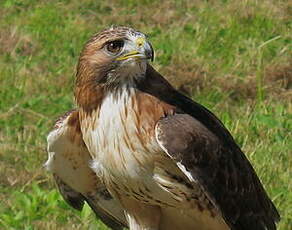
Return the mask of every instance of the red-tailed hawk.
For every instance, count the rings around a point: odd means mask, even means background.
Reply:
[[[148,63],[154,56],[152,47],[144,34],[128,27],[112,27],[93,36],[87,43],[82,51],[77,69],[75,96],[78,109],[61,121],[61,127],[49,134],[49,151],[53,156],[47,165],[53,168],[60,164],[60,168],[52,171],[76,192],[88,201],[88,192],[81,192],[80,185],[90,178],[113,196],[110,207],[97,202],[99,209],[106,209],[105,216],[118,223],[128,225],[131,230],[195,230],[221,230],[225,229],[238,230],[275,230],[279,215],[276,209],[266,193],[253,168],[222,123],[207,109],[178,92]],[[98,189],[94,188],[89,191],[98,200],[101,196]],[[66,161],[65,155],[56,162],[57,156],[62,152],[67,152]],[[75,173],[74,166],[83,169],[86,173]],[[123,208],[127,219],[125,224],[121,214]],[[74,161],[75,156],[87,155],[81,159]],[[78,154],[70,155],[72,150]],[[62,134],[65,129],[65,141]],[[59,146],[53,142],[61,142]]]

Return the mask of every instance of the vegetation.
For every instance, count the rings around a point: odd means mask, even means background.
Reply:
[[[94,217],[87,205],[81,213],[72,209],[62,200],[53,183],[51,175],[46,172],[42,165],[46,160],[46,137],[56,118],[73,107],[73,89],[75,68],[82,45],[94,33],[113,24],[126,25],[131,26],[148,34],[156,53],[156,59],[153,65],[179,89],[210,109],[224,122],[251,161],[270,196],[280,211],[282,219],[279,225],[280,230],[292,229],[292,184],[291,180],[292,164],[292,103],[291,26],[292,4],[284,0],[265,0],[261,1],[247,0],[204,0],[172,0],[168,1],[144,0],[139,1],[129,0],[104,1],[84,0],[47,1],[43,0],[1,0],[0,5],[0,191],[0,229],[107,229]]]

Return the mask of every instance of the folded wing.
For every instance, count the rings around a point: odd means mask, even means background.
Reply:
[[[157,123],[155,131],[157,140],[161,147],[167,154],[177,165],[190,181],[198,185],[221,215],[232,230],[276,230],[275,224],[279,219],[279,215],[273,204],[265,192],[261,184],[252,167],[244,155],[240,150],[236,151],[225,144],[209,129],[199,121],[192,116],[187,114],[175,114],[163,118]]]
[[[79,121],[79,115],[77,110],[74,110],[67,113],[56,122],[54,129],[50,133],[47,138],[48,146],[48,160],[45,164],[48,170],[52,172],[57,185],[61,194],[67,203],[77,210],[81,210],[86,201],[98,217],[107,225],[113,229],[117,230],[127,226],[127,225],[123,210],[119,202],[111,196],[104,185],[90,168],[91,158],[86,146],[83,141]]]

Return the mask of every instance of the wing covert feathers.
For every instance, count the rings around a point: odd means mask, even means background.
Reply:
[[[74,190],[69,186],[66,184],[55,174],[54,176],[55,182],[57,186],[60,193],[65,201],[72,207],[80,211],[81,211],[84,205],[84,199],[82,195]]]
[[[91,158],[86,146],[83,141],[80,129],[78,110],[73,110],[68,112],[57,120],[53,129],[48,136],[48,160],[45,165],[48,170],[52,172],[56,183],[60,192],[64,199],[69,205],[78,210],[82,210],[85,201],[86,201],[98,217],[107,225],[113,229],[118,230],[126,226],[126,221],[123,210],[119,202],[110,195],[105,187],[89,166]]]
[[[187,114],[174,114],[161,119],[156,126],[156,137],[158,142],[162,148],[177,164],[191,181],[201,184],[201,188],[232,230],[276,230],[275,222],[279,221],[279,214],[265,192],[252,167],[242,152],[235,152],[225,146],[219,138],[199,121]]]

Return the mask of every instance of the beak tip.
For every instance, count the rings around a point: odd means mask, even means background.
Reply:
[[[147,58],[151,60],[152,63],[154,60],[154,53],[152,49],[151,50],[151,51],[146,54]]]
[[[154,51],[152,46],[150,42],[147,42],[147,45],[145,51],[147,52],[145,52],[147,59],[150,59],[152,63],[154,60]]]

